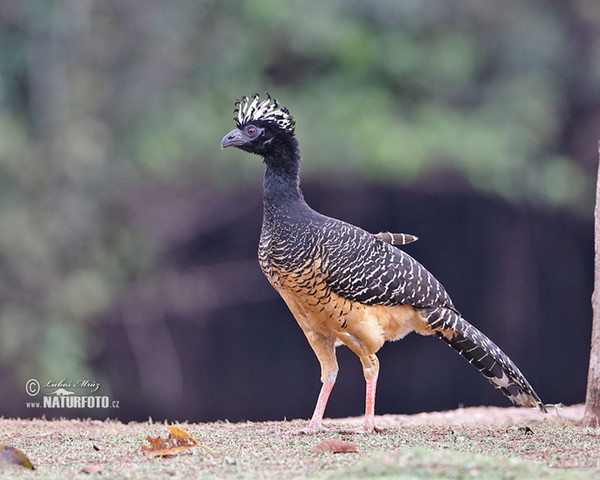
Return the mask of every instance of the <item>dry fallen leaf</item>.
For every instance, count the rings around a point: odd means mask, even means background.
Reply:
[[[82,473],[91,474],[97,473],[101,471],[102,467],[99,465],[87,465],[89,466],[84,466],[81,471]]]
[[[312,451],[319,452],[346,453],[358,453],[358,448],[356,444],[352,442],[338,439],[329,439],[321,442],[316,445],[312,449]]]
[[[33,470],[35,469],[25,454],[18,449],[7,445],[0,445],[0,461],[22,466]]]
[[[174,426],[169,426],[167,427],[170,431],[169,437],[165,439],[160,437],[154,438],[147,436],[146,440],[150,443],[150,447],[143,445],[142,448],[142,453],[154,456],[174,455],[190,449],[197,445],[197,443],[186,431]]]

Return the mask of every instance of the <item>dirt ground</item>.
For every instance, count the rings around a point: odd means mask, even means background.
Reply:
[[[361,423],[361,418],[329,419],[323,423],[330,431],[308,436],[295,433],[307,424],[305,420],[230,423],[226,421],[210,423],[185,423],[178,425],[205,447],[169,457],[152,457],[142,454],[141,446],[147,444],[146,437],[167,437],[167,423],[122,423],[116,420],[92,420],[0,419],[0,443],[18,448],[26,454],[37,469],[32,471],[20,466],[7,465],[0,456],[1,480],[39,478],[47,480],[77,478],[93,473],[95,478],[119,479],[198,478],[208,476],[216,478],[342,478],[375,474],[385,467],[393,478],[435,478],[438,471],[453,478],[472,478],[472,472],[479,472],[487,478],[593,478],[585,475],[600,475],[600,430],[577,426],[584,413],[583,404],[560,408],[552,408],[547,415],[528,408],[471,407],[442,412],[421,413],[414,415],[385,415],[376,417],[376,426],[384,428],[382,433],[371,435],[342,435],[336,428],[346,429]],[[327,438],[354,442],[357,453],[336,455],[315,452],[314,447]]]
[[[396,427],[407,424],[416,425],[461,425],[478,424],[489,425],[511,423],[515,424],[537,422],[567,422],[578,423],[584,416],[584,404],[557,408],[549,408],[547,415],[533,408],[505,407],[470,407],[438,412],[425,412],[412,415],[384,415],[378,417],[377,422],[378,427]],[[361,417],[344,419],[344,422],[360,424]]]

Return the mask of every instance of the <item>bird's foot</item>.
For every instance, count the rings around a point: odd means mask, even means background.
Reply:
[[[293,432],[297,435],[312,435],[320,433],[329,432],[343,434],[364,434],[383,433],[386,429],[375,426],[373,422],[366,421],[361,427],[351,428],[338,427],[328,428],[324,428],[321,422],[310,422],[307,427]]]
[[[312,428],[308,427],[306,428],[300,429],[294,432],[295,435],[312,435],[324,432],[327,431],[323,428]]]
[[[313,435],[319,433],[321,433],[327,431],[320,422],[310,422],[308,426],[306,428],[300,429],[295,432],[296,435]]]
[[[374,425],[364,425],[361,427],[347,429],[343,428],[333,430],[337,433],[346,434],[366,434],[381,433],[385,432],[385,429]]]

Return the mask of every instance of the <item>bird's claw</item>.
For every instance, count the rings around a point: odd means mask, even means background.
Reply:
[[[326,429],[322,426],[310,426],[310,425],[306,428],[300,429],[294,432],[295,435],[314,435],[320,433],[324,433],[329,432],[341,434],[349,434],[353,435],[358,434],[365,434],[382,433],[386,430],[383,428],[371,425],[363,425],[362,427],[352,428],[335,427]]]
[[[357,434],[366,434],[381,433],[385,432],[385,429],[380,427],[374,426],[365,425],[357,428],[346,429],[342,428],[338,429],[334,429],[336,433],[345,434],[350,434],[352,435]]]
[[[327,429],[325,429],[320,421],[314,421],[316,422],[311,421],[306,428],[301,429],[296,431],[295,434],[298,435],[313,435],[319,433],[321,433],[327,431]]]
[[[310,427],[300,429],[294,432],[295,435],[313,435],[319,433],[326,432],[327,430],[321,426],[322,427],[312,427],[308,426]]]

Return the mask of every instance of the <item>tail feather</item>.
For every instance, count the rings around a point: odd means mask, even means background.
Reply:
[[[417,241],[418,237],[414,235],[403,233],[380,232],[374,235],[377,239],[385,243],[388,243],[392,245],[399,246],[405,245]]]
[[[515,364],[511,360],[502,350],[480,331],[474,327],[453,310],[445,308],[431,308],[422,310],[432,332],[452,348],[482,373],[489,381],[515,404],[519,405],[535,407],[546,413],[544,404]]]

